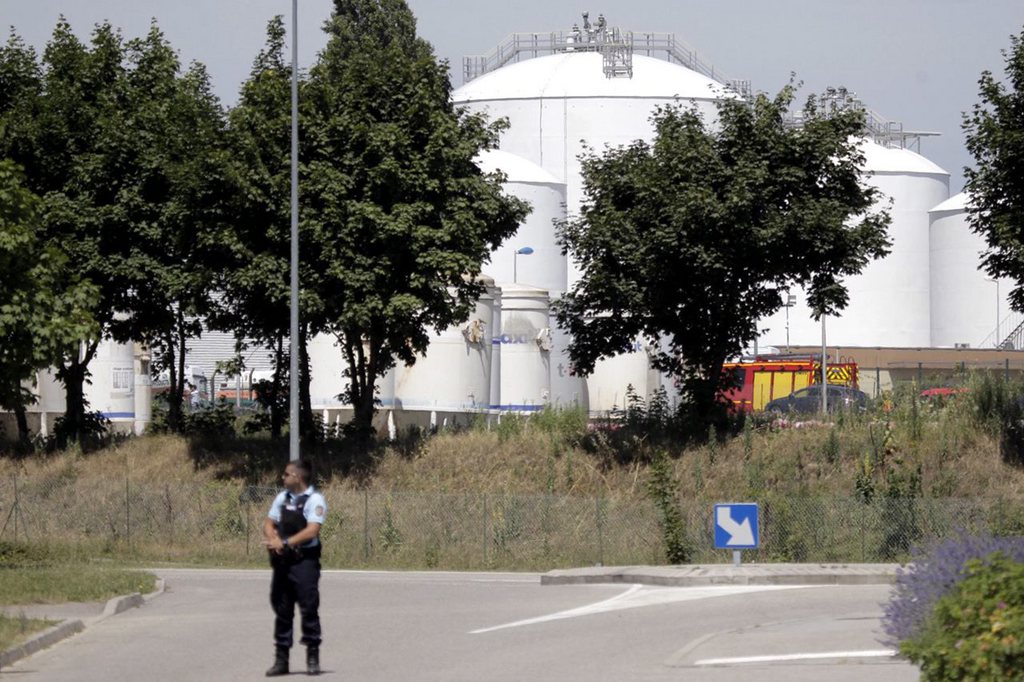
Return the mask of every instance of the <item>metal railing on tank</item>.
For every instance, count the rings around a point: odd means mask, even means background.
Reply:
[[[546,55],[569,52],[602,52],[605,56],[605,74],[609,77],[632,77],[632,55],[638,53],[653,57],[660,57],[708,77],[745,97],[751,96],[752,88],[749,80],[731,79],[699,55],[696,50],[671,33],[621,31],[617,29],[608,28],[598,31],[585,31],[575,30],[544,33],[512,33],[486,54],[463,57],[463,82],[467,83],[474,79],[511,63]]]

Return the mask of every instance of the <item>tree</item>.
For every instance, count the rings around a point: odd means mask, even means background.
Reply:
[[[399,360],[411,365],[428,344],[428,328],[442,329],[466,319],[483,288],[478,280],[481,264],[493,249],[515,232],[528,206],[502,193],[498,176],[484,175],[472,161],[481,150],[495,147],[502,126],[454,109],[447,64],[437,60],[429,44],[416,36],[415,19],[403,0],[335,0],[334,10],[325,27],[330,37],[304,88],[303,209],[302,255],[314,280],[302,283],[321,307],[325,330],[338,337],[347,363],[348,399],[354,407],[353,429],[368,432],[375,409],[375,381]]]
[[[231,142],[242,189],[239,193],[233,228],[225,237],[229,256],[221,280],[223,296],[212,321],[217,328],[233,331],[239,339],[248,338],[273,350],[274,379],[260,390],[260,400],[269,409],[271,437],[280,437],[287,414],[287,374],[289,366],[287,343],[290,331],[290,158],[291,98],[290,69],[285,58],[285,31],[282,16],[276,16],[268,24],[266,45],[254,61],[249,79],[242,86],[239,104],[230,111]],[[309,397],[308,362],[302,362],[303,377],[300,383],[301,426],[304,436],[310,436],[313,421]],[[302,322],[306,339],[317,307],[311,296],[315,288],[303,287]],[[306,271],[299,282],[310,283],[308,268],[304,262],[299,265]]]
[[[14,35],[0,52],[0,74],[16,87],[0,93],[0,157],[8,157],[24,169],[26,188],[41,198],[40,214],[46,244],[59,253],[73,281],[90,281],[98,288],[90,303],[90,314],[97,324],[96,332],[67,350],[57,368],[57,377],[65,386],[67,397],[65,424],[70,438],[77,438],[85,427],[84,385],[88,376],[88,367],[103,336],[119,335],[115,314],[125,285],[117,277],[115,256],[123,241],[108,207],[120,188],[119,175],[104,173],[108,133],[121,127],[119,86],[122,80],[122,40],[109,24],[98,25],[92,34],[91,49],[79,42],[62,16],[38,64],[35,53]]]
[[[985,238],[988,247],[982,256],[982,267],[992,278],[1009,277],[1016,282],[1009,296],[1013,310],[1024,311],[1024,30],[1019,36],[1011,36],[1011,50],[1003,52],[1006,65],[1004,83],[997,80],[989,70],[982,73],[979,84],[981,102],[977,103],[969,114],[965,114],[963,124],[967,146],[975,161],[976,168],[965,168],[965,190],[969,194],[968,217],[972,230]]]
[[[693,434],[702,436],[717,413],[723,361],[739,352],[756,337],[758,321],[782,306],[782,293],[791,286],[805,286],[815,315],[836,313],[848,303],[842,278],[859,272],[869,260],[887,254],[887,212],[873,209],[879,192],[863,184],[860,170],[863,160],[856,141],[865,126],[861,111],[822,112],[808,99],[801,127],[789,126],[786,116],[796,90],[789,85],[773,98],[760,94],[751,102],[731,98],[719,102],[717,124],[709,125],[694,108],[660,107],[653,116],[654,143],[639,141],[598,156],[590,152],[581,163],[586,199],[579,216],[564,222],[559,233],[564,249],[579,262],[583,275],[577,284],[556,306],[557,320],[572,336],[569,351],[577,373],[590,374],[599,359],[614,356],[641,339],[654,348],[652,366],[679,379]]]
[[[110,206],[111,220],[121,228],[122,245],[112,262],[123,288],[114,304],[126,315],[120,323],[121,336],[153,346],[156,365],[169,371],[168,424],[173,431],[181,429],[186,345],[188,340],[202,335],[202,319],[211,309],[215,279],[226,251],[221,238],[232,218],[230,209],[237,185],[228,149],[225,114],[211,90],[208,75],[202,64],[194,63],[183,74],[177,55],[154,22],[147,36],[128,43],[122,102],[123,122],[119,129],[108,131],[105,161],[112,175],[118,173],[120,189]]]
[[[95,287],[88,282],[68,281],[64,260],[58,251],[46,247],[42,239],[38,198],[23,187],[20,173],[13,162],[4,159],[0,163],[0,408],[16,412],[20,442],[24,443],[30,437],[24,408],[34,402],[34,396],[22,383],[32,380],[35,371],[56,364],[68,347],[76,347],[79,340],[95,334],[95,324],[89,313],[89,302],[95,295]]]

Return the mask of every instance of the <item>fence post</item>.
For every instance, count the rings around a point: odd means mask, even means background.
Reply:
[[[489,514],[487,494],[483,494],[483,521],[482,525],[483,531],[483,565],[486,566],[488,559],[488,518]]]
[[[868,503],[860,503],[860,534],[861,556],[861,563],[866,563],[866,549],[865,545],[866,541],[866,530],[865,526],[866,520],[865,518],[866,514],[865,509]]]
[[[130,481],[128,464],[126,459],[125,472],[125,500],[126,534],[125,538],[129,549],[131,545],[131,532],[130,499]]]
[[[602,501],[601,497],[595,497],[595,505],[596,521],[598,541],[598,555],[597,566],[603,566],[603,516]]]
[[[251,530],[250,526],[251,504],[251,495],[248,488],[243,489],[245,495],[244,502],[245,524],[245,533],[246,543],[245,547],[246,557],[248,558],[250,554]]]
[[[363,526],[364,544],[364,559],[368,560],[370,555],[369,532],[369,517],[368,490],[364,490],[364,522]]]

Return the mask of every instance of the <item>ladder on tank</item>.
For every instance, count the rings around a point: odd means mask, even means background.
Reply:
[[[598,50],[603,56],[603,70],[606,78],[617,78],[621,77],[632,78],[633,74],[632,59],[633,48],[630,34],[625,40],[618,29],[612,29],[609,37],[599,41]]]

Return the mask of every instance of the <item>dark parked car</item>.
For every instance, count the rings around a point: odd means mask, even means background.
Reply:
[[[770,401],[765,407],[766,411],[781,413],[792,412],[803,413],[812,413],[820,411],[821,405],[821,385],[813,385],[797,390],[788,396]],[[844,386],[834,385],[828,385],[828,408],[830,412],[842,409],[865,409],[869,398],[864,392]]]

